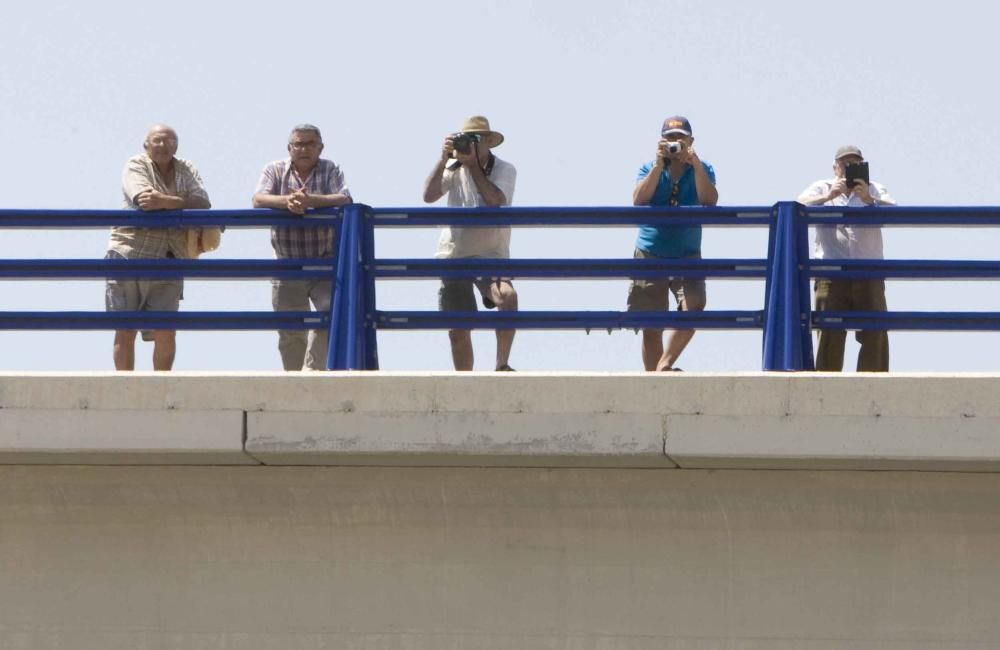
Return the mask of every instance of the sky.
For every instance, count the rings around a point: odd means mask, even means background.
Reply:
[[[341,165],[355,200],[379,207],[421,206],[422,185],[439,154],[442,139],[471,114],[484,114],[507,138],[495,153],[518,169],[514,206],[617,206],[630,204],[637,169],[653,156],[663,118],[680,113],[691,119],[697,152],[716,169],[721,205],[766,205],[795,198],[812,181],[829,176],[833,152],[844,143],[862,147],[873,175],[903,205],[1000,205],[996,168],[1000,98],[988,69],[1000,56],[995,30],[1000,11],[986,2],[872,2],[860,5],[799,1],[715,2],[552,0],[294,3],[95,2],[16,3],[3,6],[0,46],[0,208],[120,208],[120,172],[152,123],[167,122],[180,134],[179,156],[198,165],[215,208],[247,208],[263,165],[284,156],[290,126],[310,121],[323,129],[326,156]],[[640,338],[630,331],[605,332],[522,332],[517,335],[510,364],[520,370],[640,371]],[[111,332],[4,332],[0,332],[0,370],[111,370]],[[1000,369],[1000,333],[890,333],[893,371],[992,371]],[[176,370],[278,370],[277,334],[269,332],[179,332]],[[529,229],[512,233],[513,257],[631,257],[635,228]],[[886,257],[903,259],[997,259],[998,229],[890,229],[885,232]],[[995,282],[892,282],[887,291],[890,310],[1000,310]],[[627,280],[516,282],[522,309],[624,309]],[[107,230],[5,230],[0,233],[0,254],[6,258],[100,258],[107,247]],[[677,365],[689,371],[760,370],[760,332],[706,331],[697,334]],[[6,310],[103,310],[103,282],[4,282]],[[452,366],[445,332],[392,332],[379,335],[380,364],[387,370],[447,370]],[[268,281],[187,283],[181,310],[270,310]],[[706,229],[704,257],[764,257],[767,237],[762,230]],[[436,282],[380,282],[380,309],[436,309]],[[432,256],[439,236],[434,228],[379,233],[376,255],[387,257]],[[763,283],[715,280],[708,283],[708,309],[760,309]],[[230,230],[212,258],[268,258],[272,255],[266,230]],[[475,333],[476,369],[493,369],[493,333]],[[150,369],[151,344],[137,343],[137,369]],[[846,367],[853,367],[858,347],[849,336]]]

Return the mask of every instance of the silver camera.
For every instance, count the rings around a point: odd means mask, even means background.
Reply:
[[[682,152],[684,147],[682,142],[669,142],[666,147],[667,152],[671,154],[677,154]]]

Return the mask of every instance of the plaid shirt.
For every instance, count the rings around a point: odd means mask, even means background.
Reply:
[[[127,162],[122,174],[123,208],[139,210],[134,198],[144,190],[151,189],[167,194],[184,198],[199,197],[209,199],[198,171],[191,162],[174,157],[175,189],[169,189],[152,160],[144,153],[132,157]],[[187,258],[187,228],[140,228],[121,226],[112,230],[109,243],[109,249],[117,252],[127,259],[155,259],[166,258],[168,252],[178,259]]]
[[[264,169],[254,194],[288,195],[304,187],[308,194],[345,194],[350,200],[351,196],[345,184],[344,175],[338,166],[330,160],[320,159],[308,178],[303,182],[295,172],[290,159],[285,159],[271,162]],[[329,227],[313,226],[296,226],[294,227],[273,227],[271,231],[271,242],[277,258],[292,259],[330,257],[333,253],[333,229]]]

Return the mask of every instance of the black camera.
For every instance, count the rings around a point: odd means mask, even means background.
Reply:
[[[464,155],[471,153],[473,143],[478,144],[481,140],[481,135],[474,133],[469,133],[461,132],[453,135],[453,146],[455,151]]]
[[[869,167],[868,162],[862,162],[845,165],[845,176],[846,184],[849,189],[853,189],[855,185],[858,181],[863,181],[867,184],[870,184]]]

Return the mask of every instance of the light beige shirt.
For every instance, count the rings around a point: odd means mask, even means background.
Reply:
[[[510,226],[489,226],[487,227],[446,227],[441,231],[436,258],[484,257],[489,258],[509,258],[510,236]],[[455,170],[445,169],[442,178],[442,190],[448,194],[448,207],[476,207],[485,205],[485,201],[479,192],[469,171],[463,166]],[[495,157],[493,169],[488,179],[504,194],[507,206],[511,204],[516,178],[516,171],[513,165]]]
[[[184,198],[198,197],[208,201],[208,196],[199,173],[193,163],[174,157],[175,179],[175,188],[170,189],[147,154],[143,153],[132,157],[126,163],[122,176],[123,205],[125,209],[139,210],[134,198],[143,191],[149,189]],[[165,258],[169,252],[178,259],[188,258],[187,228],[140,228],[121,226],[112,230],[108,248],[130,259],[154,259]]]

